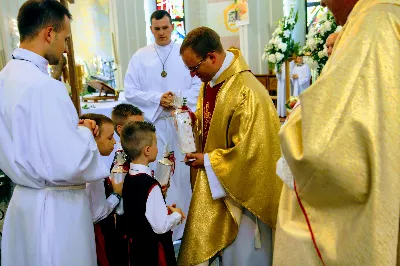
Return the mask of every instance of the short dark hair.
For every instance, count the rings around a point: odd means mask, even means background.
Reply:
[[[221,42],[220,37],[215,31],[207,27],[199,27],[194,29],[188,33],[183,42],[180,49],[181,56],[186,49],[191,48],[195,54],[201,57],[201,58],[205,58],[209,52],[216,52],[223,53],[223,48]]]
[[[158,10],[154,12],[153,12],[150,18],[150,24],[152,24],[152,20],[154,19],[156,20],[160,20],[164,18],[166,16],[168,17],[171,24],[172,24],[172,20],[171,16],[167,11],[163,10]]]
[[[119,125],[123,126],[126,124],[128,116],[139,116],[143,115],[143,111],[141,110],[137,107],[131,104],[127,104],[123,103],[115,106],[112,111],[111,117],[114,122],[114,129],[116,133],[117,131],[117,126]]]
[[[28,0],[20,7],[17,19],[18,23],[18,28],[21,42],[32,39],[37,36],[40,31],[44,28],[50,26],[54,27],[54,32],[59,32],[63,29],[65,17],[66,16],[72,21],[72,15],[64,5],[55,0]]]
[[[146,146],[152,146],[156,130],[153,124],[149,122],[143,121],[139,121],[137,122],[130,122],[123,127],[121,134],[121,143],[124,150],[127,155],[133,160],[137,159],[142,153],[143,148]]]
[[[99,128],[99,136],[101,135],[102,131],[102,126],[105,124],[109,124],[114,125],[114,122],[108,117],[104,115],[100,114],[91,113],[87,113],[80,116],[80,119],[88,119],[93,120],[95,121]]]

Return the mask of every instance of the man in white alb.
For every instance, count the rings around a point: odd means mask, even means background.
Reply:
[[[171,41],[171,35],[173,28],[171,17],[169,13],[162,10],[157,10],[151,16],[151,29],[156,42],[140,49],[135,53],[130,61],[125,78],[125,95],[127,100],[142,110],[146,120],[155,124],[159,151],[157,159],[159,159],[163,156],[165,145],[168,144],[170,150],[174,151],[176,159],[176,164],[174,173],[171,177],[170,186],[166,200],[168,205],[176,204],[181,207],[184,213],[187,213],[191,199],[190,172],[190,168],[181,162],[184,158],[177,144],[177,136],[171,115],[173,108],[173,103],[174,95],[186,97],[188,106],[194,112],[196,107],[197,99],[201,82],[197,77],[191,77],[189,70],[186,68],[179,54],[180,44]],[[183,224],[174,229],[173,240],[179,239],[183,236],[184,224]],[[155,169],[156,163],[153,163],[150,168]]]
[[[16,186],[6,214],[1,248],[1,265],[6,266],[22,265],[27,266],[63,266],[78,265],[97,266],[93,226],[88,200],[85,189],[85,183],[102,179],[108,175],[108,169],[102,162],[93,135],[98,133],[98,128],[93,120],[79,120],[75,109],[64,85],[50,76],[47,71],[48,64],[57,65],[64,52],[67,52],[66,42],[71,35],[71,15],[67,9],[57,1],[49,0],[29,0],[22,5],[17,16],[21,45],[13,52],[12,59],[0,73],[0,167],[12,180]]]

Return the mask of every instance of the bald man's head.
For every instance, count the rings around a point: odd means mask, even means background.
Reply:
[[[326,45],[328,50],[328,56],[330,57],[332,53],[336,40],[339,34],[340,33],[334,33],[330,35],[329,36],[326,41]]]

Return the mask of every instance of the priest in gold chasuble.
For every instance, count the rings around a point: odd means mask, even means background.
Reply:
[[[276,224],[278,206],[282,183],[275,173],[276,163],[280,156],[280,147],[278,135],[280,124],[276,111],[266,89],[254,76],[238,50],[232,49],[224,52],[217,32],[205,27],[201,27],[189,32],[181,47],[182,58],[192,75],[198,76],[204,83],[198,101],[195,126],[201,141],[198,149],[199,153],[188,154],[186,159],[196,159],[188,164],[199,169],[195,182],[192,201],[189,210],[187,223],[178,260],[178,265],[208,265],[210,259],[222,251],[222,260],[224,265],[272,265],[272,229]]]
[[[294,190],[290,190],[288,185],[283,190],[280,204],[274,254],[274,266],[299,265],[327,265],[354,266],[375,265],[390,266],[399,265],[400,159],[400,115],[400,0],[322,0],[332,11],[338,23],[345,26],[339,36],[329,60],[317,82],[300,96],[301,105],[292,114],[280,134],[283,155],[289,166],[294,179]]]

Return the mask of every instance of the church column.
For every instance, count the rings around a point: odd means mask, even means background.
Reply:
[[[3,41],[2,34],[3,31],[1,27],[0,28],[0,72],[3,69],[6,64],[5,54]]]
[[[258,74],[263,74],[268,73],[267,63],[261,60],[262,54],[264,50],[264,46],[268,43],[276,26],[275,22],[281,18],[283,14],[283,6],[282,1],[270,0],[253,0],[249,2],[250,25],[240,26],[240,44],[241,50],[253,73]]]
[[[202,26],[206,26],[207,24],[207,5],[208,1],[206,0],[184,0],[186,21],[186,33],[187,33],[193,29]]]
[[[119,89],[123,89],[123,81],[130,60],[133,54],[140,48],[146,46],[146,19],[144,9],[144,1],[120,0],[110,0],[110,15],[111,31],[113,36],[114,56],[116,60],[117,69],[116,74],[117,83]]]
[[[305,45],[306,25],[306,1],[304,0],[283,0],[284,16],[288,16],[290,12],[291,8],[298,11],[298,21],[296,25],[293,33],[293,37],[295,41],[295,42],[299,42],[303,46]]]
[[[298,13],[298,21],[296,25],[293,33],[293,37],[295,41],[296,42],[300,42],[301,46],[305,45],[306,25],[306,4],[304,0],[297,0],[296,6]]]

